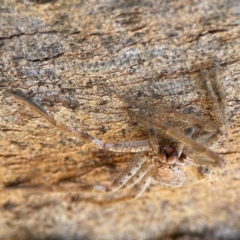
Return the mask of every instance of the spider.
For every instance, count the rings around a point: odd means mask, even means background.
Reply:
[[[214,124],[202,121],[194,117],[189,117],[177,112],[172,111],[162,108],[157,109],[169,118],[182,123],[186,127],[181,131],[176,130],[176,128],[165,125],[153,119],[152,113],[156,111],[140,105],[132,101],[127,100],[125,101],[137,107],[138,111],[130,114],[138,122],[151,127],[148,129],[149,135],[147,139],[128,142],[105,143],[83,131],[78,131],[63,124],[57,122],[43,109],[31,100],[24,97],[16,93],[12,93],[13,96],[28,105],[35,111],[60,130],[69,132],[77,136],[86,141],[94,143],[98,148],[115,152],[133,152],[137,153],[125,170],[120,174],[112,184],[108,185],[95,185],[94,189],[100,191],[108,192],[109,191],[115,191],[127,187],[131,187],[137,184],[138,189],[134,197],[138,198],[144,191],[152,178],[163,185],[178,187],[182,186],[185,181],[186,177],[181,167],[185,166],[191,162],[189,159],[202,166],[211,166],[209,167],[222,166],[225,161],[217,154],[207,147],[222,134],[220,129],[226,122],[226,110],[225,95],[219,79],[219,69],[217,64],[214,65],[214,79],[210,81],[207,70],[201,70],[202,79],[208,98],[212,103],[213,111],[218,121]],[[142,118],[142,112],[147,112],[148,118]],[[205,171],[204,167],[198,168],[199,173]],[[204,139],[206,146],[199,144]]]

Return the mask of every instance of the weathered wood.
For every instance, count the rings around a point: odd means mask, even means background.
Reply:
[[[239,185],[240,137],[240,73],[239,69],[240,57],[240,6],[238,0],[194,1],[55,1],[12,1],[1,3],[0,12],[0,97],[1,101],[0,114],[0,207],[0,239],[43,239],[50,238],[73,239],[149,239],[160,237],[176,239],[180,236],[195,235],[213,239],[219,236],[236,239],[240,237],[240,189]],[[199,181],[189,174],[185,186],[181,188],[164,187],[152,182],[148,192],[144,193],[140,199],[131,201],[127,192],[106,194],[91,191],[93,185],[112,182],[132,158],[132,154],[106,152],[74,136],[58,130],[36,113],[13,97],[10,92],[20,92],[31,99],[46,110],[56,121],[85,132],[106,142],[126,141],[140,139],[146,135],[147,131],[143,125],[134,122],[127,110],[129,106],[124,99],[129,98],[150,107],[164,106],[190,115],[197,115],[201,119],[207,119],[208,104],[200,76],[200,69],[207,69],[210,73],[214,62],[220,64],[220,79],[227,96],[228,131],[226,141],[218,142],[211,148],[226,159],[226,165],[222,170],[214,172],[210,180]]]

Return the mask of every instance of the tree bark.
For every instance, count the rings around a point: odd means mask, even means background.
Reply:
[[[0,13],[0,64],[1,68],[0,89],[1,106],[0,111],[0,207],[0,235],[2,239],[157,239],[197,239],[240,238],[240,189],[239,185],[240,137],[240,73],[239,69],[240,57],[240,6],[238,0],[190,1],[73,1],[13,0],[1,4]],[[207,69],[212,77],[212,66],[216,61],[220,68],[220,79],[227,97],[227,139],[221,143],[216,143],[212,149],[224,157],[226,164],[222,170],[217,170],[205,181],[199,181],[187,173],[187,180],[183,188],[165,187],[153,182],[140,199],[130,200],[129,190],[111,193],[99,193],[91,190],[95,184],[110,184],[131,160],[134,154],[109,152],[99,149],[94,145],[68,133],[60,131],[25,104],[13,97],[12,92],[20,93],[33,101],[46,110],[53,119],[72,128],[86,132],[104,142],[128,141],[147,137],[147,130],[145,126],[138,123],[128,113],[129,105],[126,98],[152,108],[164,107],[187,114],[207,118],[205,111],[209,111],[205,92],[201,81],[200,70]]]

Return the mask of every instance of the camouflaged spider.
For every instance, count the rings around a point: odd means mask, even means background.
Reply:
[[[161,114],[168,116],[174,120],[184,123],[187,127],[183,128],[183,133],[168,125],[162,124],[151,118],[151,114],[146,118],[143,119],[141,113],[143,111],[150,113],[153,111],[130,101],[130,104],[134,104],[140,111],[131,113],[137,122],[150,126],[149,131],[148,139],[128,142],[105,143],[85,132],[79,131],[57,122],[44,110],[32,101],[21,96],[13,93],[13,96],[27,104],[60,130],[72,133],[84,140],[94,143],[98,148],[115,152],[136,152],[138,153],[127,167],[113,183],[107,186],[101,185],[94,186],[94,189],[101,191],[114,191],[124,187],[130,187],[138,184],[139,189],[134,196],[139,198],[152,178],[161,184],[175,187],[182,186],[186,178],[184,172],[179,168],[189,163],[188,155],[193,161],[200,165],[211,166],[222,166],[224,161],[220,156],[207,147],[221,134],[220,128],[226,123],[226,108],[225,95],[219,79],[219,72],[218,67],[215,63],[214,72],[214,81],[210,81],[207,71],[203,70],[201,72],[202,78],[208,98],[212,103],[212,107],[214,112],[217,117],[217,124],[201,121],[196,118],[183,115],[183,114],[160,108]],[[204,132],[206,146],[199,144],[202,138],[202,132]],[[162,133],[160,138],[158,132]]]

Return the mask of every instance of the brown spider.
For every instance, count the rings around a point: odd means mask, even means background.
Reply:
[[[178,187],[184,183],[186,177],[184,173],[179,167],[184,166],[190,163],[188,156],[190,155],[198,165],[213,166],[222,166],[224,161],[220,156],[207,147],[214,140],[218,137],[221,132],[220,129],[226,122],[225,116],[226,110],[225,95],[219,79],[218,67],[215,63],[214,72],[214,81],[210,81],[207,71],[203,70],[201,72],[203,82],[209,99],[212,103],[213,110],[218,119],[215,125],[210,123],[201,121],[193,117],[187,117],[183,114],[167,110],[163,108],[157,109],[163,114],[175,120],[182,122],[191,127],[185,127],[183,133],[179,132],[173,127],[169,127],[160,123],[152,118],[152,113],[157,110],[148,109],[133,102],[126,100],[130,104],[138,108],[138,112],[131,113],[137,122],[150,126],[149,131],[149,135],[148,139],[129,142],[105,143],[85,132],[79,131],[57,122],[44,110],[39,106],[30,100],[18,94],[13,93],[13,96],[27,104],[60,130],[69,132],[77,136],[86,141],[93,142],[98,148],[115,152],[136,152],[138,153],[127,167],[113,183],[109,186],[99,185],[94,186],[94,189],[102,191],[114,191],[124,187],[129,187],[134,186],[137,182],[139,189],[135,196],[139,198],[152,178],[163,185]],[[201,132],[205,132],[205,137],[206,147],[198,143],[202,138]],[[148,118],[142,118],[142,112],[147,112]],[[158,132],[161,133],[159,137]]]

